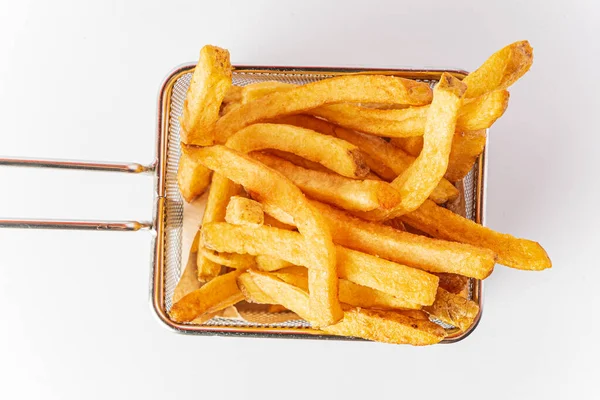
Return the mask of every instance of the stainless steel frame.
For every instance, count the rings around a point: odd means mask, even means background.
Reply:
[[[168,316],[168,304],[165,288],[167,277],[165,272],[167,231],[175,232],[182,227],[167,224],[169,204],[174,201],[167,192],[167,177],[170,151],[175,144],[169,142],[171,103],[174,86],[179,79],[190,72],[195,65],[187,64],[174,69],[166,78],[161,86],[158,99],[156,157],[154,162],[147,166],[135,163],[112,163],[58,160],[26,159],[0,157],[0,166],[14,166],[44,168],[58,168],[152,174],[155,178],[154,212],[152,222],[122,221],[44,220],[0,219],[0,228],[30,228],[135,231],[142,229],[151,230],[154,234],[151,289],[151,303],[158,318],[167,326],[178,332],[211,335],[225,335],[333,339],[347,339],[333,336],[302,326],[271,327],[267,326],[213,325],[191,325],[175,323]],[[241,78],[272,76],[284,77],[292,80],[304,77],[319,79],[330,76],[349,74],[382,74],[434,81],[438,79],[442,72],[449,72],[460,78],[466,77],[466,72],[459,70],[414,70],[410,69],[392,70],[367,69],[369,70],[310,67],[280,67],[236,66],[233,75]],[[465,193],[472,203],[473,214],[472,219],[483,224],[485,196],[486,153],[483,153],[471,174],[471,182]],[[453,343],[463,339],[474,330],[481,316],[481,311],[476,321],[468,331],[462,333],[451,329],[444,343]],[[483,282],[476,280],[472,280],[471,297],[477,302],[482,310]]]

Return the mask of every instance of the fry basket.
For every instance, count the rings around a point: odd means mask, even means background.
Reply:
[[[154,209],[151,222],[125,221],[47,220],[32,220],[0,218],[0,228],[26,228],[125,231],[149,230],[152,234],[153,248],[151,267],[150,301],[152,308],[160,321],[170,328],[181,333],[201,335],[223,335],[259,337],[330,339],[361,340],[328,335],[313,329],[303,319],[279,322],[266,312],[261,312],[250,322],[216,317],[201,325],[181,324],[171,320],[168,313],[171,307],[174,289],[183,270],[182,253],[183,200],[177,187],[176,176],[180,153],[180,131],[179,118],[195,64],[186,64],[175,69],[167,76],[160,88],[158,99],[156,153],[154,162],[148,166],[135,163],[114,163],[79,161],[31,159],[0,157],[0,166],[11,166],[109,171],[138,174],[150,174],[154,176]],[[302,84],[345,74],[384,74],[425,81],[433,85],[445,71],[462,79],[467,73],[461,70],[401,69],[348,69],[317,67],[284,67],[234,66],[233,84],[243,86],[254,82],[273,81]],[[471,171],[457,186],[462,197],[459,213],[480,224],[484,223],[486,161],[487,145],[486,151],[481,155]],[[448,336],[442,343],[452,343],[462,340],[475,329],[481,317],[483,294],[483,283],[475,279],[470,279],[469,298],[479,304],[480,311],[473,325],[465,332],[437,321],[448,330]]]

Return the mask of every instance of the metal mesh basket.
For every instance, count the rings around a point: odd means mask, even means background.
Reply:
[[[152,222],[120,221],[44,220],[0,219],[0,227],[134,231],[147,228],[155,233],[151,271],[151,302],[156,314],[163,323],[179,332],[207,334],[330,339],[341,339],[310,328],[309,324],[302,320],[282,321],[274,315],[261,310],[251,311],[254,323],[225,318],[215,318],[201,325],[179,324],[170,319],[168,313],[171,307],[174,290],[182,270],[183,201],[177,186],[176,177],[180,153],[180,131],[179,118],[194,65],[189,64],[176,69],[162,83],[158,101],[158,123],[156,143],[156,158],[152,165],[146,166],[135,163],[114,163],[78,161],[29,159],[0,157],[0,165],[51,168],[63,168],[152,174],[155,179],[154,214]],[[426,81],[434,84],[443,72],[450,72],[463,79],[467,72],[453,70],[368,70],[321,68],[298,68],[246,67],[235,67],[233,78],[234,84],[242,86],[261,81],[274,81],[302,84],[349,73],[385,74]],[[485,152],[480,157],[473,169],[458,187],[464,201],[454,204],[452,210],[479,223],[483,223],[485,176]],[[481,311],[483,286],[481,281],[471,280],[469,297],[479,304]],[[459,332],[452,327],[441,324],[448,330],[449,336],[443,342],[450,343],[463,339],[473,330],[480,317],[467,332]]]
[[[182,112],[184,99],[191,80],[191,72],[184,72],[175,78],[170,98],[167,130],[168,136],[167,166],[165,175],[167,204],[165,215],[166,222],[164,274],[165,285],[164,290],[165,307],[168,311],[172,304],[171,300],[177,283],[182,270],[181,227],[183,223],[183,200],[178,190],[176,176],[180,152],[180,129],[179,118]],[[277,70],[247,70],[233,72],[233,85],[244,86],[255,82],[276,81],[298,84],[305,84],[338,75],[332,71],[310,71],[304,72],[297,70],[293,71]],[[199,332],[203,327],[220,328],[254,328],[258,333],[263,328],[310,328],[310,324],[302,320],[292,320],[284,322],[273,322],[272,314],[265,311],[255,311],[253,320],[258,322],[248,322],[234,319],[215,317],[198,327]],[[464,209],[458,211],[469,219],[477,220],[479,181],[478,177],[480,170],[478,162],[459,186],[464,200]],[[480,283],[472,279],[470,287],[469,296],[476,300],[474,295]],[[453,327],[438,321],[434,321],[453,332]],[[432,77],[428,79],[418,79],[428,81],[433,85],[438,81]],[[401,74],[406,77],[416,78],[407,71]]]

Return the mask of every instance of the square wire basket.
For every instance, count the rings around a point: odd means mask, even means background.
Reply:
[[[153,225],[156,232],[152,270],[151,294],[153,307],[160,320],[169,327],[181,333],[204,335],[221,335],[334,339],[349,339],[328,335],[311,328],[309,324],[302,320],[275,322],[272,314],[261,311],[252,319],[259,322],[249,322],[215,317],[201,325],[180,324],[171,320],[168,313],[171,307],[175,287],[184,268],[181,264],[182,254],[183,200],[177,186],[176,176],[180,152],[180,131],[179,118],[182,112],[183,104],[195,64],[189,64],[177,68],[168,75],[161,87],[158,104],[157,156],[155,174],[156,178],[157,200]],[[435,84],[443,72],[448,72],[462,79],[468,74],[461,70],[423,70],[409,69],[389,70],[371,69],[365,70],[310,67],[262,67],[236,66],[233,73],[233,84],[241,86],[257,82],[274,81],[303,84],[345,74],[382,74],[420,80]],[[471,171],[458,185],[462,198],[458,212],[464,216],[483,225],[485,196],[486,152],[481,155]],[[483,294],[483,284],[480,280],[470,279],[469,298],[479,304],[480,311],[473,325],[464,333],[451,326],[435,321],[446,328],[448,336],[442,343],[452,343],[464,339],[475,329],[481,317]]]

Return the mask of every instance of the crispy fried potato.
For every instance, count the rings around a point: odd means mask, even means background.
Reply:
[[[343,127],[379,136],[397,138],[403,138],[420,136],[424,135],[426,120],[430,105],[397,110],[386,110],[365,108],[347,104],[336,104],[308,111],[309,114],[324,118],[331,122]],[[509,93],[505,90],[496,90],[482,95],[465,103],[459,110],[458,117],[456,124],[457,130],[475,130],[489,128],[505,111],[508,105]]]
[[[423,307],[422,310],[444,322],[457,327],[462,331],[466,331],[473,323],[479,312],[479,306],[474,302],[458,295],[453,294],[441,288],[438,288],[436,299],[434,303],[430,306]]]
[[[380,138],[375,137],[348,130],[322,120],[313,117],[302,115],[295,115],[276,119],[276,122],[299,126],[314,130],[321,133],[337,137],[353,144],[360,148],[364,155],[368,156],[377,161],[382,163],[393,171],[393,179],[401,174],[408,169],[411,164],[415,161],[415,157],[411,157],[398,148]],[[438,185],[430,195],[431,199],[440,204],[444,203],[457,197],[459,192],[451,183],[443,178]],[[381,175],[379,170],[375,170],[376,173],[386,180],[386,177]]]
[[[435,273],[439,278],[439,287],[453,294],[467,295],[469,289],[469,282],[470,278],[461,275],[449,273]]]
[[[505,47],[495,53],[490,57],[475,71],[469,74],[463,81],[467,86],[466,98],[478,97],[487,92],[500,89],[506,89],[515,82],[529,70],[533,61],[533,50],[528,41],[519,41]]]
[[[367,254],[337,246],[336,250],[337,258],[337,272],[338,276],[364,286],[373,288],[414,303],[428,305],[434,301],[439,278],[423,271],[392,262]],[[216,223],[203,226],[201,242],[205,247],[222,252],[232,252],[245,253],[253,255],[265,255],[282,259],[296,265],[312,268],[312,257],[303,250],[304,243],[301,234],[269,227],[251,228],[221,223]]]
[[[462,82],[448,74],[444,73],[434,89],[434,97],[429,110],[425,128],[423,149],[413,164],[397,178],[393,181],[393,185],[399,188],[402,200],[391,215],[397,216],[415,210],[427,199],[442,179],[446,171],[459,108],[466,88]]]
[[[232,224],[245,225],[255,227],[263,225],[264,221],[264,212],[261,204],[251,199],[239,196],[232,196],[230,199],[226,209],[225,221]]]
[[[422,149],[423,145],[423,140],[422,136],[417,137],[395,138],[391,138],[390,143],[395,146],[401,149],[408,154],[416,158],[420,153]]]
[[[296,227],[293,225],[286,224],[280,221],[268,214],[264,214],[264,225],[270,226],[281,229],[290,230],[296,230]]]
[[[241,103],[245,104],[275,92],[281,92],[289,90],[298,86],[294,84],[280,82],[276,81],[267,81],[265,82],[259,82],[247,85],[243,87],[241,98]]]
[[[509,96],[509,92],[505,90],[496,90],[485,94],[479,97],[465,101],[459,111],[458,118],[456,124],[458,131],[471,131],[489,128],[495,121],[503,115],[508,106]]]
[[[335,124],[350,129],[385,137],[401,137],[418,136],[423,135],[423,127],[418,125],[425,120],[427,113],[427,106],[396,110],[391,110],[367,108],[349,104],[335,104],[324,107],[321,107],[308,111],[309,114],[326,119]]]
[[[237,269],[245,269],[253,267],[256,265],[253,257],[246,254],[231,253],[227,253],[219,252],[201,247],[199,250],[205,258],[219,265]]]
[[[393,310],[420,309],[421,305],[409,302],[403,299],[395,297],[384,292],[368,287],[357,284],[345,279],[340,279],[339,284],[339,296],[340,302],[353,306],[364,308],[370,308],[388,310]],[[303,267],[293,266],[273,272],[274,275],[285,282],[291,284],[308,292],[307,269]]]
[[[357,147],[343,140],[306,129],[290,125],[261,123],[249,126],[241,130],[228,139],[226,146],[245,153],[253,151],[267,149],[276,149],[290,152],[312,161],[317,162],[341,175],[351,177],[364,177],[369,171],[360,151]]]
[[[388,226],[362,220],[322,203],[313,202],[313,206],[319,210],[327,222],[335,242],[343,246],[416,268],[431,272],[446,272],[455,273],[479,279],[483,279],[490,275],[494,267],[496,256],[491,250],[464,244],[446,241],[442,241],[397,230]]]
[[[270,272],[293,266],[293,264],[282,259],[269,256],[265,255],[258,255],[255,257],[256,265],[258,269],[263,271]]]
[[[333,171],[316,162],[308,160],[302,157],[295,154],[278,150],[270,149],[265,152],[271,154],[303,168],[318,171],[332,173]],[[363,156],[364,159],[364,153]]]
[[[226,207],[231,197],[239,193],[241,187],[218,173],[214,173],[211,186],[209,193],[203,218],[202,225],[212,222],[220,222],[225,220]],[[221,265],[212,261],[199,251],[197,257],[198,280],[205,282],[209,281],[217,276],[221,270]],[[183,154],[189,157],[186,148],[183,148]]]
[[[424,345],[437,343],[445,337],[445,332],[443,328],[427,320],[412,318],[399,312],[368,310],[349,307],[344,313],[344,318],[337,324],[322,328],[326,332],[337,335],[357,337],[389,343],[401,344]],[[304,319],[310,321],[311,317],[308,306],[308,296],[306,292],[292,285],[286,283],[276,277],[263,272],[251,271],[250,275],[256,284],[265,295],[294,312]],[[414,310],[410,310],[408,314],[413,315]]]
[[[191,83],[186,95],[183,107],[183,113],[180,119],[181,128],[181,139],[183,143],[198,145],[209,145],[214,142],[213,131],[219,115],[221,104],[232,84],[231,66],[228,51],[214,46],[207,45],[201,49],[198,64],[194,70]]]
[[[516,238],[510,235],[497,232],[473,222],[437,205],[431,201],[427,201],[416,210],[401,217],[403,221],[435,237],[489,249],[498,254],[498,263],[514,268],[525,270],[543,270],[551,267],[551,262],[546,252],[538,243],[529,240]],[[472,276],[458,271],[453,271],[463,275]],[[441,272],[451,272],[449,271],[437,271]]]
[[[182,154],[179,161],[177,176],[177,181],[179,189],[184,199],[189,203],[204,192],[209,185],[211,180],[212,171],[201,164],[194,161],[184,154]]]
[[[461,131],[455,132],[452,143],[447,170],[444,176],[449,182],[456,182],[463,178],[469,173],[480,154],[484,151],[487,139],[487,133],[485,129],[473,131]],[[422,137],[415,137],[411,138],[392,138],[391,143],[412,155],[418,155],[422,148],[423,142]],[[432,195],[430,199],[435,201]],[[441,204],[438,200],[436,203]]]
[[[244,87],[233,85],[228,89],[228,90],[225,96],[224,97],[222,102],[225,103],[241,102],[243,97]]]
[[[189,322],[202,315],[208,313],[215,312],[230,306],[244,299],[243,295],[238,288],[236,281],[237,277],[244,271],[234,271],[215,278],[198,289],[186,295],[173,305],[169,313],[173,321],[178,322]]]
[[[449,181],[454,182],[458,181],[466,176],[473,167],[479,156],[484,151],[487,140],[487,135],[486,130],[480,130],[476,131],[457,132],[454,136],[447,169],[445,176]]]
[[[264,304],[274,304],[275,300],[270,297],[265,293],[261,289],[254,281],[252,277],[249,272],[245,272],[237,277],[237,285],[239,289],[243,295],[246,301],[251,303]]]
[[[318,326],[325,326],[338,320],[344,315],[337,299],[338,293],[335,248],[328,228],[320,214],[306,199],[300,190],[291,182],[278,172],[273,170],[244,154],[220,145],[204,148],[187,148],[192,157],[217,173],[222,174],[233,181],[243,186],[256,197],[258,197],[263,206],[276,206],[292,217],[293,221],[302,235],[303,239],[302,248],[309,248],[313,260],[310,271],[309,278],[311,293],[311,311],[314,321],[318,321]]]
[[[250,102],[223,116],[217,123],[215,129],[215,134],[219,143],[223,143],[233,134],[243,128],[254,123],[285,115],[295,114],[327,104],[346,102],[371,102],[385,104],[397,104],[424,105],[430,103],[432,98],[432,92],[427,84],[397,77],[372,75],[346,75],[303,85],[287,91],[273,93]]]
[[[386,182],[371,180],[354,180],[335,174],[305,169],[273,156],[259,153],[253,153],[250,155],[268,166],[280,172],[293,182],[305,193],[311,197],[321,201],[336,205],[344,209],[366,211],[380,208],[385,209],[391,209],[401,201],[398,191]]]

